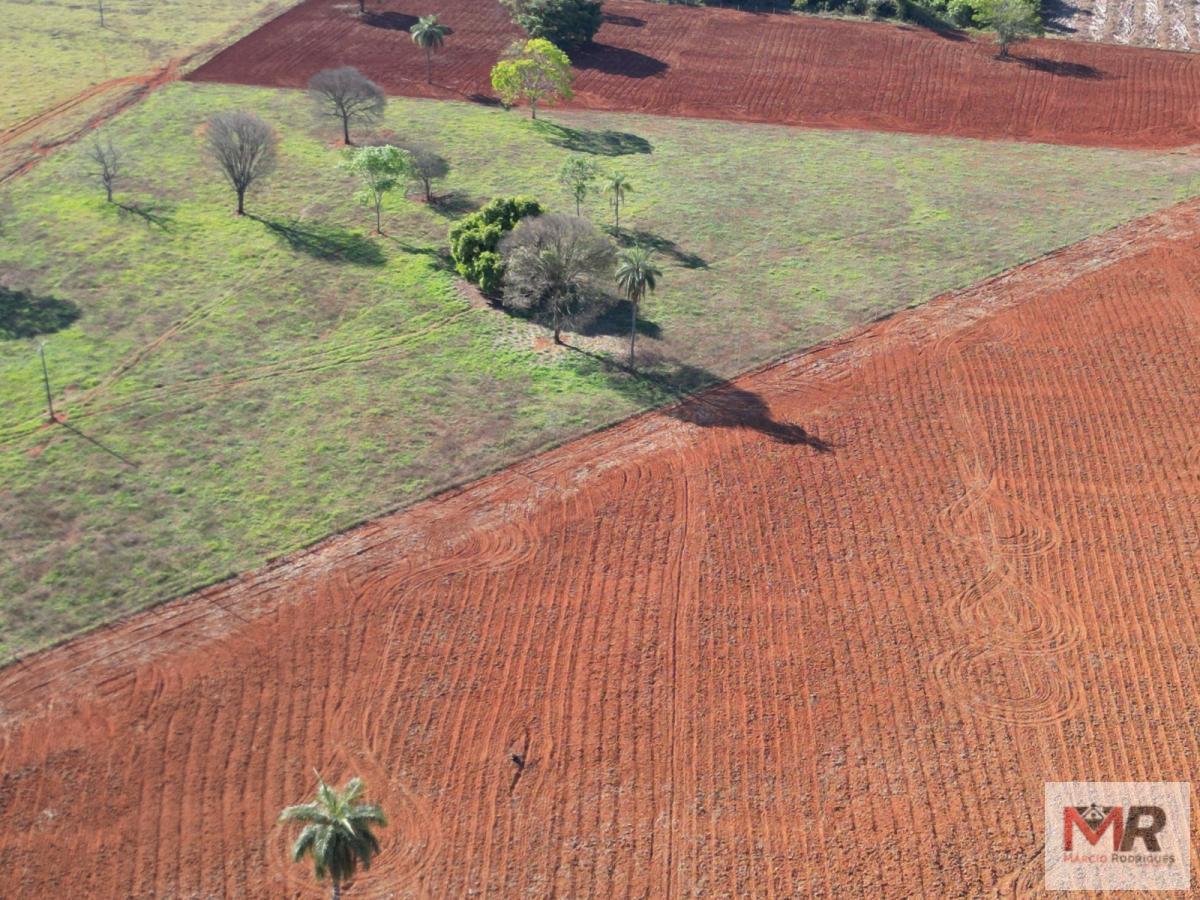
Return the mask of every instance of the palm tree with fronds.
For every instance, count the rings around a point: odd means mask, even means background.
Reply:
[[[444,44],[445,38],[448,33],[448,28],[439,22],[437,15],[427,15],[419,18],[416,24],[411,27],[410,32],[414,43],[425,51],[427,62],[427,81],[432,85],[432,54],[435,49],[440,49]]]
[[[614,212],[615,220],[615,232],[620,232],[620,210],[625,201],[627,194],[632,192],[632,187],[627,177],[621,172],[609,173],[605,181],[604,189],[609,198],[609,202]]]
[[[341,791],[326,784],[318,773],[318,786],[315,800],[309,803],[288,807],[280,815],[280,822],[300,822],[306,824],[292,848],[293,861],[299,861],[307,856],[312,858],[316,879],[323,880],[327,874],[332,879],[332,900],[339,900],[342,884],[353,878],[358,866],[369,869],[373,858],[380,850],[379,843],[372,830],[372,826],[386,826],[386,817],[378,805],[356,802],[365,787],[360,778],[352,778]]]
[[[639,309],[639,305],[648,293],[656,290],[657,280],[662,277],[662,271],[655,265],[654,254],[649,250],[638,245],[620,252],[615,277],[618,285],[631,305],[631,325],[629,355],[629,363],[632,368],[635,363],[635,346]]]

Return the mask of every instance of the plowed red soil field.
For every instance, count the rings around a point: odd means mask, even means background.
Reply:
[[[0,672],[0,856],[6,897],[322,896],[303,867],[289,863],[277,811],[312,791],[314,767],[335,780],[359,773],[392,816],[381,858],[348,896],[872,896],[1010,893],[1037,885],[1044,780],[1200,780],[1195,704],[1200,673],[1200,418],[1200,203],[1153,216],[734,383],[673,411],[641,417],[339,537],[264,570],[104,629]]]
[[[855,128],[1122,147],[1164,148],[1200,143],[1200,58],[1185,54],[1063,41],[1035,41],[1018,48],[1016,60],[996,60],[993,45],[910,27],[653,4],[631,0],[611,0],[595,46],[574,55],[578,71],[576,107],[828,127]],[[489,71],[500,53],[518,34],[496,0],[392,0],[369,4],[366,19],[344,0],[309,0],[228,48],[190,76],[194,80],[302,88],[317,70],[354,64],[394,94],[435,97],[490,97]],[[435,59],[434,86],[427,85],[424,56],[406,31],[418,14],[436,12],[454,31]]]

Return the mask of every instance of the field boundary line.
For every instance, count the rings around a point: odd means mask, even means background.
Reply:
[[[28,708],[28,697],[89,665],[115,667],[172,652],[170,633],[197,622],[202,640],[215,639],[237,623],[218,625],[205,610],[227,611],[230,596],[237,594],[238,622],[259,617],[280,607],[269,598],[273,584],[292,574],[331,569],[348,560],[383,553],[390,558],[420,544],[423,529],[456,508],[479,528],[500,523],[512,515],[511,503],[488,502],[516,478],[547,482],[553,488],[523,492],[522,509],[553,497],[573,496],[589,479],[606,470],[663,452],[666,440],[675,448],[698,426],[671,415],[674,410],[699,402],[730,384],[767,388],[825,380],[831,366],[856,371],[873,359],[900,346],[925,345],[1051,290],[1151,249],[1156,245],[1200,233],[1200,198],[1126,223],[964,288],[941,295],[921,305],[883,316],[842,336],[790,354],[678,401],[542,447],[524,458],[445,486],[423,499],[378,510],[319,540],[284,550],[252,570],[230,574],[183,593],[167,597],[14,658],[0,669],[0,693]],[[39,684],[37,669],[49,667],[62,652],[90,657]],[[99,681],[99,671],[78,682]],[[184,615],[184,626],[172,622]],[[162,632],[155,623],[169,625]]]
[[[29,151],[32,155],[18,162],[0,175],[0,186],[25,174],[58,149],[71,145],[89,133],[137,104],[150,93],[166,84],[182,79],[209,61],[224,49],[289,11],[304,0],[277,0],[253,15],[235,24],[221,35],[190,52],[169,59],[165,64],[142,73],[110,79],[85,89],[45,110],[17,123],[0,133],[0,149],[11,146],[17,139],[36,132],[40,127],[52,124],[86,102],[122,87],[130,87],[129,91],[118,97],[65,136],[41,145],[35,140]]]

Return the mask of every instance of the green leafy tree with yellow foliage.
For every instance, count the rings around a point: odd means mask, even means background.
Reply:
[[[537,104],[571,99],[574,76],[569,58],[564,52],[545,39],[535,38],[523,43],[517,42],[510,46],[502,58],[493,68],[491,74],[492,86],[506,106],[513,106],[523,99],[530,104],[531,118],[537,119]]]

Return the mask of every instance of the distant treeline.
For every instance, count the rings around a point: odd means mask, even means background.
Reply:
[[[913,21],[922,25],[936,27],[986,27],[991,0],[651,0],[674,5],[722,7],[749,10],[786,12],[790,11],[836,13]],[[1040,12],[1040,0],[1025,0],[1031,8]]]

